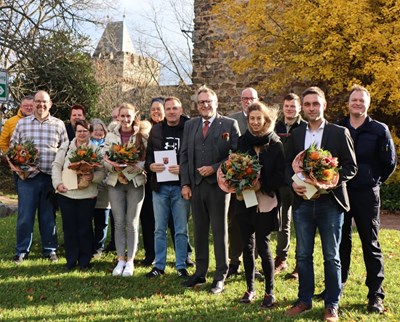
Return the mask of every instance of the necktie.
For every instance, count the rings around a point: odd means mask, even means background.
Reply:
[[[209,127],[209,123],[211,122],[207,121],[204,121],[203,128],[202,127],[203,137],[205,138],[207,134]]]

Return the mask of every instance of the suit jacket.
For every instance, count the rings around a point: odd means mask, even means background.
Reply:
[[[333,157],[337,157],[339,165],[339,181],[336,187],[328,190],[329,194],[344,210],[348,211],[350,207],[346,186],[346,182],[354,177],[357,172],[357,167],[353,141],[347,128],[326,122],[323,133],[321,145],[321,148],[330,151]],[[292,134],[289,139],[287,147],[286,165],[287,167],[287,179],[291,187],[292,185],[292,177],[294,173],[292,166],[292,161],[297,155],[299,153],[304,150],[305,137],[307,126],[302,126],[293,130]],[[303,199],[295,193],[293,208],[297,208]]]
[[[217,114],[208,131],[206,138],[202,138],[202,118],[198,117],[191,119],[185,123],[182,146],[180,152],[180,164],[181,186],[188,185],[193,189],[195,185],[200,183],[199,180],[203,179],[212,184],[217,182],[216,176],[216,172],[221,162],[227,159],[230,150],[235,151],[237,147],[239,132],[237,121]],[[198,164],[206,166],[212,166],[215,172],[212,176],[200,178],[197,169]],[[204,151],[203,154],[199,152]]]
[[[244,115],[243,111],[239,111],[241,112],[237,112],[229,116],[229,117],[234,119],[237,120],[239,127],[240,131],[240,135],[243,135],[246,131],[248,127],[247,117]]]

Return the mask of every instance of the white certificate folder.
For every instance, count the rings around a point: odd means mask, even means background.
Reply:
[[[179,181],[179,175],[173,174],[167,169],[171,166],[176,165],[177,165],[177,161],[176,152],[175,150],[163,150],[159,151],[154,151],[155,164],[156,163],[161,163],[165,165],[165,167],[164,171],[156,173],[157,177],[157,182]]]

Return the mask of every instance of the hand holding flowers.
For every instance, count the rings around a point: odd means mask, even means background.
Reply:
[[[81,189],[88,187],[93,179],[93,171],[95,168],[102,167],[101,161],[103,157],[101,153],[99,148],[94,149],[89,145],[81,145],[74,150],[69,157],[69,161],[71,162],[67,167],[77,172],[78,178],[78,188]]]
[[[128,167],[128,173],[139,173],[143,171],[143,169],[139,168],[137,164],[139,157],[139,151],[135,145],[131,143],[121,144],[113,143],[110,148],[105,154],[104,159],[107,163],[111,164],[118,173],[118,179],[120,183],[126,184],[129,182],[125,175],[121,172]]]
[[[258,179],[261,166],[257,158],[244,153],[238,153],[240,152],[233,153],[231,152],[227,160],[221,164],[217,172],[217,178],[219,186],[224,192],[235,192],[238,199],[242,198],[242,190],[255,190],[259,189]]]
[[[304,182],[311,184],[319,189],[327,189],[335,187],[337,185],[339,178],[339,170],[337,158],[332,156],[332,155],[329,151],[318,148],[314,142],[309,148],[299,153],[295,158],[292,164],[292,168],[296,174],[301,173],[304,177]]]
[[[32,173],[38,170],[39,158],[38,160],[39,152],[35,145],[33,141],[29,140],[21,142],[14,146],[10,146],[10,147],[6,153],[6,157],[11,169],[16,172],[21,179],[24,180]]]

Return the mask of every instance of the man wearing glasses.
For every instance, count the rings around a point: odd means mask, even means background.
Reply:
[[[228,218],[228,226],[229,248],[229,266],[227,278],[233,275],[237,275],[240,271],[240,263],[241,265],[240,257],[241,257],[243,248],[241,239],[240,228],[236,220],[234,215],[234,211],[232,202],[229,207]],[[248,107],[253,103],[258,101],[258,95],[257,91],[253,88],[247,88],[242,91],[241,96],[241,102],[242,110],[231,115],[229,117],[234,119],[238,121],[241,136],[245,133],[248,127],[247,116]],[[257,271],[258,275],[260,273]]]
[[[34,98],[34,104],[35,110],[33,115],[25,117],[18,122],[10,142],[10,146],[14,146],[19,143],[23,143],[31,139],[34,142],[39,152],[39,164],[38,169],[34,171],[24,180],[18,178],[18,184],[17,188],[18,198],[18,206],[16,254],[13,259],[16,265],[27,259],[33,239],[33,230],[36,211],[38,211],[39,228],[41,237],[43,256],[53,262],[59,261],[56,254],[57,240],[55,217],[55,206],[49,196],[53,190],[51,176],[52,163],[59,147],[68,140],[66,129],[64,124],[61,120],[50,115],[50,111],[52,104],[48,93],[44,91],[38,91]]]
[[[216,265],[213,282],[209,291],[213,294],[220,294],[224,288],[224,282],[228,269],[228,246],[227,215],[230,195],[223,192],[217,184],[216,172],[221,162],[227,158],[230,150],[236,151],[239,134],[238,123],[234,120],[217,114],[218,100],[215,92],[206,86],[201,86],[197,92],[196,101],[200,117],[193,118],[185,123],[182,146],[180,151],[181,189],[183,198],[191,201],[194,225],[194,236],[196,259],[196,271],[183,285],[187,287],[192,287],[205,283],[209,262],[209,230],[211,226],[213,236]]]

